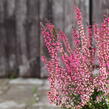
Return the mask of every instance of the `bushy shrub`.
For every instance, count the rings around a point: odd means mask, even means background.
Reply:
[[[47,23],[45,24],[47,25],[42,26],[42,32],[41,32],[50,57],[49,59],[43,56],[42,59],[46,66],[48,70],[49,74],[50,90],[48,93],[49,98],[50,102],[60,106],[66,109],[81,109],[79,108],[86,109],[108,109],[108,105],[107,96],[109,92],[109,85],[108,87],[109,79],[109,18],[105,18],[102,24],[98,25],[97,24],[89,26],[85,29],[82,22],[83,19],[79,8],[75,8],[77,27],[72,29],[72,39],[73,47],[71,48],[68,38],[65,33],[60,30],[57,30],[53,24]]]

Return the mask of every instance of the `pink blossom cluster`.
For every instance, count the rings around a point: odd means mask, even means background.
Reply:
[[[42,34],[44,41],[45,44],[48,50],[49,56],[50,54],[50,60],[43,56],[42,59],[45,64],[47,67],[49,74],[50,91],[48,93],[49,98],[50,102],[55,104],[69,109],[73,107],[76,109],[79,109],[85,105],[90,101],[90,98],[96,88],[99,91],[103,91],[105,96],[108,94],[108,90],[109,90],[108,86],[109,80],[108,81],[109,73],[109,18],[105,18],[103,23],[100,25],[95,25],[88,27],[85,30],[82,22],[83,18],[82,17],[81,12],[79,8],[75,9],[76,14],[77,28],[72,30],[72,42],[74,46],[72,49],[67,36],[63,31],[57,30],[53,24],[48,23],[43,27],[42,28]],[[94,45],[93,43],[94,40]]]

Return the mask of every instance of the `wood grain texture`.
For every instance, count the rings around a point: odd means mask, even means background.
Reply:
[[[70,34],[72,27],[72,25],[75,25],[73,5],[74,5],[73,0],[0,0],[0,77],[16,77],[20,76],[21,77],[47,77],[48,73],[40,59],[41,56],[44,55],[48,56],[46,48],[43,44],[43,41],[40,32],[40,21],[45,22],[48,20],[56,25],[56,27],[61,29],[62,30],[67,34],[69,39],[71,38],[71,34]],[[88,21],[88,15],[89,17],[88,8],[88,0],[87,1],[83,0],[76,0],[76,4],[82,9],[84,20],[84,24],[86,25]]]
[[[5,27],[4,22],[5,16],[4,12],[5,14],[5,7],[4,6],[6,1],[4,0],[0,0],[0,76],[2,77],[6,76],[7,72],[6,74],[8,67],[7,69],[8,65],[7,62],[6,49],[6,38]]]
[[[93,23],[97,22],[95,23],[101,23],[103,20],[103,18],[108,17],[109,17],[109,0],[99,0],[99,3],[98,0],[93,0]]]

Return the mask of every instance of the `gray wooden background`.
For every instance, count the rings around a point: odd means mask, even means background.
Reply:
[[[0,77],[8,77],[12,78],[17,77],[47,77],[47,72],[44,67],[43,63],[40,60],[40,56],[45,55],[46,55],[46,51],[43,44],[42,39],[40,35],[40,21],[45,21],[43,20],[47,19],[52,22],[59,28],[66,32],[69,36],[70,39],[70,34],[69,34],[71,30],[72,24],[75,25],[74,14],[73,6],[76,4],[81,10],[83,14],[84,19],[84,23],[86,26],[89,22],[89,4],[90,6],[89,0],[37,0],[0,0]],[[93,18],[93,22],[101,22],[104,14],[108,15],[109,4],[109,0],[93,0],[93,6],[92,10]]]

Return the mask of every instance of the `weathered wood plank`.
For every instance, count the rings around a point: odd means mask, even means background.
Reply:
[[[50,19],[50,16],[47,15],[50,13],[48,12],[49,7],[48,7],[49,0],[40,0],[40,20],[41,22],[46,22],[46,20]],[[42,36],[40,36],[40,58],[41,56],[47,56],[48,54],[47,54],[47,48],[44,46],[44,43],[43,43],[43,37]],[[44,66],[43,62],[40,60],[40,71],[41,73],[40,74],[43,79],[43,78],[48,76],[48,73],[45,67]],[[51,17],[52,18],[52,17]],[[41,34],[40,34],[41,35]]]
[[[5,50],[6,51],[5,47],[6,41],[6,37],[4,23],[5,13],[4,15],[5,11],[5,7],[4,9],[5,1],[6,0],[0,0],[0,77],[2,77],[6,76],[7,66],[6,54]]]
[[[0,77],[3,77],[7,75],[6,73],[8,69],[7,67],[7,63],[8,61],[6,59],[6,50],[5,52],[6,48],[5,50],[6,39],[5,35],[6,36],[5,34],[5,30],[4,26],[0,23]]]
[[[102,19],[107,16],[108,18],[109,16],[109,0],[99,0],[99,3],[98,0],[93,0],[93,23],[100,23],[104,20]]]
[[[40,57],[39,59],[40,55],[40,26],[39,28],[40,20],[39,22],[40,18],[40,14],[39,16],[40,12],[39,14],[40,10],[40,1],[38,0],[28,0],[27,3],[27,12],[26,27],[26,32],[27,46],[29,57],[28,56],[30,67],[30,74],[31,72],[30,76],[35,77],[40,77]]]
[[[17,60],[16,53],[16,26],[15,11],[15,0],[6,0],[5,9],[5,15],[4,22],[6,37],[5,35],[6,39],[6,55],[7,53],[6,57],[7,56],[6,58],[8,62],[8,67],[6,68],[8,68],[7,72],[7,76],[14,76],[12,77],[18,76],[18,68],[16,58]]]
[[[7,4],[6,3],[7,7],[7,14],[5,14],[9,17],[12,17],[15,13],[15,0],[6,0]]]
[[[28,55],[26,42],[26,38],[25,27],[24,26],[26,22],[27,7],[26,2],[28,1],[26,0],[16,0],[16,28],[17,42],[20,47],[19,49],[21,50],[17,52],[19,53],[20,51],[20,55],[19,55],[21,59],[20,61],[21,61],[20,65],[19,66],[19,75],[22,76],[26,76],[24,75],[29,76],[30,75],[29,68],[30,68],[28,60]]]
[[[65,17],[64,12],[64,6],[65,4],[63,0],[53,0],[53,7],[52,5],[53,9],[53,22],[56,26],[58,28],[64,31],[64,24],[65,19],[64,15]]]

